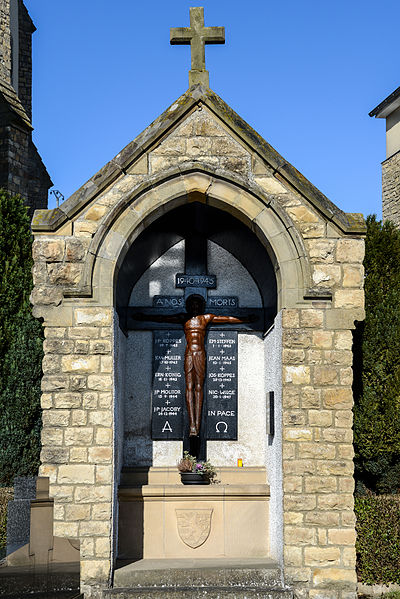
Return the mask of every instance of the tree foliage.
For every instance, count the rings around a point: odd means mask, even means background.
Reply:
[[[355,443],[355,463],[359,489],[363,486],[380,493],[394,493],[400,491],[400,233],[391,222],[380,223],[374,215],[367,218],[366,254],[364,262],[365,272],[366,319],[360,331],[361,353],[355,358],[362,362],[355,365],[361,373],[361,386],[355,389],[354,431]]]
[[[39,322],[32,316],[29,298],[32,287],[32,241],[27,210],[21,198],[10,196],[6,191],[0,191],[0,484],[11,484],[14,476],[36,474],[39,464],[41,419],[40,400],[40,387],[42,352],[42,328]]]

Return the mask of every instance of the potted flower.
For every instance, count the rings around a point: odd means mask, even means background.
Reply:
[[[216,476],[216,471],[214,466],[208,461],[197,461],[196,457],[192,456],[185,450],[183,457],[179,462],[177,466],[181,476],[181,482],[185,485],[193,484],[202,485],[210,484],[211,480]]]

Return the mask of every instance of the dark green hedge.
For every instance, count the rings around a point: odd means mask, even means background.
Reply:
[[[368,489],[381,494],[400,492],[400,233],[391,222],[380,223],[374,216],[368,216],[367,221],[366,252],[364,261],[365,273],[365,295],[366,315],[365,322],[357,327],[355,339],[354,379],[354,426],[355,470],[358,490]]]
[[[0,190],[0,485],[11,485],[15,476],[36,475],[39,464],[41,419],[40,400],[40,387],[42,354],[42,326],[32,315],[29,297],[32,287],[32,238],[27,210],[21,198],[11,196],[6,192]]]
[[[366,584],[384,584],[395,583],[400,584],[400,495],[386,496],[369,495],[355,497],[355,503],[357,538],[356,546],[357,554],[357,572],[359,580]]]

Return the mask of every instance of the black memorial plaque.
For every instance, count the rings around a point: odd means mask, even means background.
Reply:
[[[181,440],[183,436],[183,415],[185,396],[184,358],[185,342],[183,331],[174,330],[170,331],[153,331],[153,378],[152,401],[152,440]]]
[[[236,331],[229,330],[221,331],[215,330],[209,332],[207,343],[207,371],[206,394],[207,424],[207,440],[237,440],[237,343],[238,335]]]

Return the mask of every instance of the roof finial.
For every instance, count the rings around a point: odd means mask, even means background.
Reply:
[[[173,45],[191,45],[191,69],[189,72],[189,87],[197,83],[201,83],[209,88],[209,74],[205,67],[205,44],[225,44],[225,27],[204,27],[204,8],[200,7],[190,7],[190,27],[171,28],[170,33],[170,43]]]

